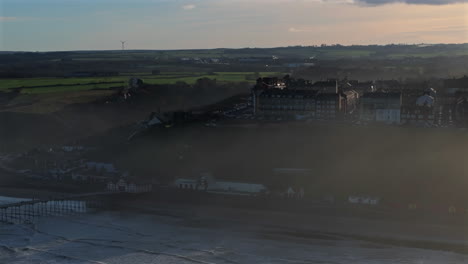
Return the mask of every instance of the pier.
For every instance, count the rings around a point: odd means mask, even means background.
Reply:
[[[102,192],[98,193],[92,193],[72,195],[65,197],[59,197],[48,199],[32,199],[32,200],[0,205],[0,222],[7,223],[34,223],[39,217],[46,216],[52,216],[69,215],[85,213],[95,209],[103,208],[110,200],[111,195],[116,195],[119,193],[111,192]]]

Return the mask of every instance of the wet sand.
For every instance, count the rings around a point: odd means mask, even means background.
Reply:
[[[301,212],[258,210],[199,205],[198,206],[163,203],[150,205],[141,203],[137,204],[129,202],[125,208],[151,214],[171,216],[186,219],[190,219],[192,223],[197,223],[202,226],[217,226],[221,223],[224,225],[242,226],[242,228],[254,228],[271,237],[280,236],[286,236],[292,239],[302,239],[313,238],[317,236],[327,236],[347,238],[393,245],[401,245],[420,248],[452,251],[468,255],[468,223],[464,225],[453,225],[449,223],[444,224],[427,221],[402,221],[383,217],[372,219],[359,216],[341,215],[332,210],[333,214],[325,212],[320,207],[318,211]]]
[[[468,256],[455,252],[394,245],[373,241],[368,241],[343,235],[320,232],[297,233],[291,223],[282,223],[283,217],[268,215],[262,220],[257,217],[250,225],[238,220],[242,218],[251,218],[253,215],[241,210],[232,210],[228,212],[205,210],[188,211],[184,208],[166,208],[157,206],[152,213],[137,213],[129,211],[107,212],[60,217],[43,217],[35,225],[0,225],[0,263],[22,264],[27,263],[51,263],[76,264],[87,263],[110,264],[135,263],[143,264],[156,263],[166,264],[173,263],[298,263],[327,263],[342,264],[353,263],[368,264],[381,263],[385,264],[420,263],[428,264],[443,263],[468,263]],[[308,223],[312,230],[316,223]],[[271,226],[272,221],[280,226]]]
[[[308,211],[297,211],[237,208],[215,205],[166,202],[146,196],[124,196],[113,203],[113,210],[62,217],[40,217],[34,225],[18,225],[0,224],[0,263],[101,263],[327,263],[468,263],[468,224],[450,224],[418,219],[403,221],[397,217],[381,215],[377,218],[338,212],[339,208],[309,207]],[[28,190],[6,188],[4,193],[27,194]],[[57,194],[43,191],[44,196]]]

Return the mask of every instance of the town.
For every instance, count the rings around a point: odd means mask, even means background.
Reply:
[[[184,111],[164,112],[153,112],[121,138],[120,144],[135,144],[151,135],[165,133],[174,134],[193,126],[200,127],[216,135],[220,129],[241,129],[259,125],[290,127],[294,130],[308,130],[305,126],[317,124],[334,124],[352,127],[375,127],[383,131],[396,127],[411,127],[425,129],[463,129],[468,123],[468,77],[417,82],[402,82],[395,80],[362,81],[343,79],[331,79],[313,82],[285,75],[284,77],[259,77],[250,88],[250,93],[235,95],[218,103],[207,105]],[[213,174],[211,166],[186,168],[185,172],[167,172],[173,175],[169,177],[158,175],[147,177],[123,164],[100,158],[105,148],[87,144],[59,145],[37,148],[19,154],[2,156],[2,169],[25,178],[30,184],[46,186],[57,189],[68,188],[74,192],[86,192],[99,191],[141,193],[155,191],[160,192],[166,188],[204,192],[220,195],[233,195],[261,197],[284,197],[326,203],[338,203],[378,205],[383,201],[385,206],[395,203],[377,191],[360,193],[350,190],[346,192],[319,191],[315,192],[306,187],[310,179],[318,177],[311,167],[271,167],[259,173],[269,175],[264,181],[256,177],[224,177],[230,173],[222,170]],[[151,86],[136,78],[130,78],[128,87],[109,100],[125,101],[136,100],[144,90],[151,90]],[[193,143],[185,143],[181,150],[176,151],[176,163],[186,162]],[[465,206],[453,200],[438,210],[454,212],[459,208],[458,212],[465,212]],[[410,199],[400,202],[400,209],[404,209],[415,201]]]
[[[465,128],[468,123],[467,110],[468,76],[458,78],[431,80],[430,84],[426,81],[403,82],[395,80],[383,80],[365,81],[342,79],[330,79],[323,81],[312,82],[302,79],[295,79],[287,75],[283,78],[271,77],[259,78],[249,94],[236,95],[219,105],[212,105],[184,112],[175,112],[151,116],[145,124],[152,126],[157,118],[157,124],[195,120],[201,121],[239,119],[239,120],[272,121],[325,121],[348,122],[356,125],[377,124],[434,128]],[[212,126],[216,123],[206,123]]]
[[[83,264],[152,264],[284,264],[300,263],[367,264],[468,264],[468,23],[468,0],[187,0],[92,0],[0,0],[0,263]]]

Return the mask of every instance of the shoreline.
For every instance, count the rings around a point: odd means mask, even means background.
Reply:
[[[215,226],[227,224],[227,226],[241,226],[256,230],[265,235],[275,237],[280,237],[296,240],[307,239],[314,239],[322,236],[356,240],[393,246],[447,251],[468,255],[468,242],[465,235],[468,231],[468,226],[456,226],[415,222],[403,222],[390,219],[371,219],[361,218],[357,216],[329,215],[313,212],[306,213],[282,211],[267,211],[242,208],[231,208],[208,205],[187,205],[168,203],[139,206],[135,203],[129,202],[122,208],[131,212],[135,211],[139,213],[170,217],[195,221],[202,226]]]
[[[0,225],[0,238],[5,247],[8,251],[5,259],[9,263],[28,263],[30,256],[26,251],[35,247],[35,242],[40,241],[42,253],[33,256],[47,261],[80,258],[85,262],[98,262],[112,259],[116,261],[103,263],[119,263],[130,255],[139,258],[150,258],[157,263],[167,263],[159,259],[161,255],[177,259],[175,263],[185,263],[183,259],[191,259],[186,263],[285,263],[285,259],[300,263],[327,263],[348,264],[353,259],[352,263],[414,263],[424,258],[429,264],[448,263],[465,263],[468,259],[468,245],[464,236],[467,231],[456,227],[410,224],[381,220],[332,215],[317,215],[313,212],[303,213],[283,211],[260,211],[253,209],[220,207],[211,205],[194,205],[167,203],[148,200],[145,204],[140,198],[117,203],[120,207],[94,211],[83,214],[39,217],[34,224]],[[131,263],[142,263],[133,258]]]
[[[450,263],[466,263],[468,256],[453,246],[440,244],[403,240],[388,240],[367,236],[360,237],[337,233],[308,230],[292,227],[293,223],[278,226],[266,225],[261,222],[271,222],[272,219],[264,215],[263,221],[246,224],[234,218],[220,217],[226,212],[216,212],[212,215],[206,210],[187,211],[183,217],[177,211],[185,209],[173,207],[169,210],[179,215],[140,213],[133,211],[105,211],[69,216],[51,216],[40,219],[33,225],[0,225],[0,236],[3,245],[0,249],[0,262],[16,264],[36,262],[40,260],[45,263],[83,263],[205,263],[332,263],[340,264],[355,263],[369,264],[374,263],[396,264],[424,262],[429,264]],[[251,215],[244,211],[235,210],[230,212],[242,219],[243,214]],[[31,256],[30,250],[37,252]]]
[[[252,202],[249,207],[242,207],[233,200],[228,200],[222,197],[210,203],[205,202],[215,196],[189,196],[188,201],[178,197],[174,200],[161,197],[159,192],[150,194],[123,194],[112,199],[109,209],[104,209],[103,212],[116,212],[124,214],[149,215],[178,219],[184,222],[190,222],[192,227],[213,228],[234,228],[243,231],[252,231],[267,239],[282,239],[307,243],[311,239],[324,238],[325,240],[336,239],[340,240],[349,239],[391,246],[447,251],[468,255],[468,242],[464,234],[468,234],[468,225],[463,222],[456,224],[444,221],[439,221],[421,216],[403,214],[390,217],[379,212],[361,208],[329,207],[321,205],[314,207],[309,205],[305,211],[286,204],[274,208],[268,207],[261,207],[261,203]],[[24,188],[0,187],[0,196],[4,196],[24,198],[48,198],[61,196],[65,194],[50,191]],[[250,198],[242,198],[243,203]]]

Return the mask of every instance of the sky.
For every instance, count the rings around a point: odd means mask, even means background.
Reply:
[[[120,49],[121,45],[120,40],[126,40],[126,49],[186,49],[268,47],[331,44],[354,45],[405,43],[468,43],[468,0],[252,0],[0,0],[0,51],[19,51],[107,50]]]

